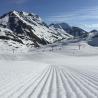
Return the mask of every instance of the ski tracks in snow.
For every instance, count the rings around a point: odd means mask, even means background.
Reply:
[[[35,75],[34,74],[30,74],[23,80],[25,81],[18,82],[13,80],[13,82],[9,82],[4,86],[0,87],[0,98],[98,98],[98,74],[96,73],[85,72],[77,69],[65,66],[57,66],[51,65],[46,68],[41,72],[40,73]]]

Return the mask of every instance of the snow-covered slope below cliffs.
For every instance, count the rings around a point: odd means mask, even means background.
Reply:
[[[42,19],[37,15],[31,13],[21,12],[16,11],[12,11],[8,13],[3,15],[3,16],[0,17],[0,25],[2,25],[7,28],[14,32],[14,35],[17,35],[19,38],[27,40],[31,40],[34,44],[34,46],[44,45],[48,43],[52,43],[56,41],[61,39],[66,38],[66,34],[65,36],[57,35],[57,32],[51,29],[49,29],[48,25],[42,21]]]
[[[5,53],[5,55],[9,54],[13,54],[16,53],[14,54],[19,53],[26,53],[27,52],[29,48],[27,47],[25,47],[27,46],[20,43],[16,42],[12,40],[4,40],[0,39],[0,53],[1,57],[3,53],[3,57]]]
[[[0,39],[11,40],[18,42],[22,44],[23,44],[22,40],[16,35],[15,36],[14,32],[9,29],[2,26],[0,26]]]
[[[32,42],[29,40],[27,41],[18,37],[18,36],[14,34],[15,33],[10,30],[1,26],[0,29],[0,54],[4,53],[7,52],[5,53],[11,52],[11,53],[15,51],[19,52],[22,51],[20,52],[24,51],[28,51],[29,48],[26,46],[29,46]],[[29,45],[26,44],[30,43],[29,44]]]

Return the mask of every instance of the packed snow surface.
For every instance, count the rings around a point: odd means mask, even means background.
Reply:
[[[78,49],[78,44],[73,43],[63,47],[59,46],[57,47],[51,48],[47,46],[47,47],[35,50],[34,49],[27,53],[27,52],[22,53],[20,52],[15,51],[14,53],[8,52],[9,53],[3,52],[5,53],[0,52],[0,98],[98,98],[98,54],[98,49],[90,46],[85,43],[80,43],[85,45],[84,49],[81,45],[81,47],[82,48]],[[96,56],[95,54],[96,51]]]

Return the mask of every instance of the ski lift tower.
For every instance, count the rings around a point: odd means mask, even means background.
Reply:
[[[12,50],[14,55],[15,49],[13,48]]]
[[[82,45],[80,43],[79,41],[78,48],[80,50]]]

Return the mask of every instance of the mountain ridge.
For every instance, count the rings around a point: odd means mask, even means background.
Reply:
[[[21,44],[32,47],[40,47],[42,45],[52,44],[53,43],[59,41],[63,39],[64,39],[68,40],[66,39],[80,38],[82,39],[88,37],[89,34],[90,33],[78,27],[70,26],[69,24],[62,22],[64,23],[53,23],[49,25],[42,20],[39,16],[33,13],[29,13],[22,11],[17,11],[13,10],[15,11],[11,11],[1,16],[0,17],[0,40],[11,40],[19,43],[20,44]]]
[[[68,38],[69,36],[69,35],[67,36],[66,34],[64,35],[65,34],[61,35],[57,35],[56,30],[54,33],[54,30],[50,29],[49,29],[48,25],[44,22],[42,20],[38,15],[33,14],[21,11],[11,11],[7,13],[0,17],[0,23],[1,29],[3,25],[3,28],[6,28],[12,31],[14,35],[18,37],[19,39],[30,40],[32,43],[33,41],[34,46],[36,47],[40,46],[40,44],[44,45],[55,42],[55,41],[60,40],[64,38]],[[24,40],[20,40],[23,42],[22,43],[26,44],[23,41]],[[29,44],[28,42],[27,44]]]

